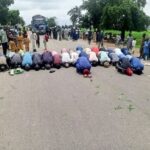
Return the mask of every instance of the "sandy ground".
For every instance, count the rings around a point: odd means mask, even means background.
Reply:
[[[7,74],[9,73],[0,73],[0,150],[149,150],[150,148],[150,67],[146,65],[144,73],[142,76],[134,75],[130,77],[117,73],[117,72],[113,66],[108,69],[101,67],[92,68],[93,79],[86,79],[76,73],[74,68],[65,69],[63,68],[52,74],[47,71],[41,71],[37,72],[33,71],[27,72],[21,75],[17,75],[12,77]],[[63,47],[74,49],[78,44],[87,47],[87,43],[83,41],[74,42],[70,41],[62,41],[62,42],[50,40],[49,44],[49,48],[59,51]]]

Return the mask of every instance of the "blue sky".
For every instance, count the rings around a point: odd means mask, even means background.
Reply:
[[[23,17],[26,23],[26,24],[30,24],[33,15],[39,14],[43,15],[47,17],[51,17],[56,16],[58,24],[62,25],[69,24],[70,24],[70,20],[68,15],[67,17],[67,12],[72,8],[77,5],[77,6],[81,5],[83,0],[15,0],[15,4],[10,7],[12,9],[19,9],[22,17]],[[146,14],[150,16],[150,0],[147,0],[147,4],[144,10],[146,13]]]

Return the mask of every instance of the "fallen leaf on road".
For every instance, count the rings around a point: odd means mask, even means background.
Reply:
[[[97,95],[101,92],[98,91],[94,94]]]
[[[123,109],[119,104],[116,108],[115,106],[115,110],[119,110]]]
[[[0,97],[0,100],[3,100],[4,98],[5,97]]]
[[[130,112],[134,109],[136,108],[133,108],[133,105],[129,105],[128,108],[129,112]]]

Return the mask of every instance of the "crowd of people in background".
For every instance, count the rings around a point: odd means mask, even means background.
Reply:
[[[75,41],[79,39],[88,40],[89,45],[90,45],[92,40],[93,40],[93,41],[98,43],[98,46],[99,48],[103,46],[104,34],[104,32],[100,30],[92,31],[91,27],[90,29],[84,29],[83,31],[78,28],[74,27],[53,27],[55,28],[50,28],[47,30],[47,34],[52,38],[56,40],[71,40]]]

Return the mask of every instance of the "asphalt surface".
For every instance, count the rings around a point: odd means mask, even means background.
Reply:
[[[145,66],[144,74],[140,76],[134,75],[130,77],[118,73],[113,66],[107,69],[99,66],[100,67],[92,68],[92,79],[86,79],[76,73],[75,68],[61,69],[52,74],[45,70],[37,72],[33,71],[27,72],[23,74],[9,77],[8,72],[4,73],[0,73],[0,150],[150,150],[150,66]],[[87,42],[83,41],[74,42],[70,41],[62,41],[62,42],[50,40],[48,49],[60,51],[64,47],[74,49],[78,44],[87,47]]]

